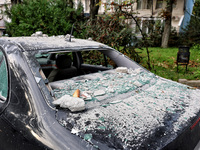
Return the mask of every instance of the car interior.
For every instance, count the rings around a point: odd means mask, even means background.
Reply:
[[[97,72],[102,71],[113,69],[117,67],[117,66],[114,61],[113,61],[107,56],[99,51],[79,51],[77,52],[51,53],[43,55],[44,54],[37,55],[36,58],[38,61],[44,74],[50,83],[56,81],[67,79],[78,76]]]

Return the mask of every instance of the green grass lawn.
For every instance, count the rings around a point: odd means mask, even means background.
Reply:
[[[176,63],[178,48],[168,48],[152,47],[154,48],[149,48],[150,54],[150,59],[152,68],[151,72],[152,72],[159,76],[176,81],[179,79],[186,79],[195,80],[200,79],[200,50],[190,49],[190,62],[188,66],[188,70],[186,73],[185,65],[183,66],[179,66],[179,71],[177,74],[177,67]],[[147,62],[147,56],[146,49],[142,50],[137,50],[137,51],[141,52],[141,57],[142,55],[143,59],[140,64],[146,68],[148,69]]]

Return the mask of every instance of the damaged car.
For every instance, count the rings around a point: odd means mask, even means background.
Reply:
[[[159,149],[170,150],[174,149],[187,150],[194,149],[200,139],[200,90],[169,80],[160,77],[150,72],[126,56],[112,48],[103,44],[90,40],[86,40],[73,38],[70,40],[63,36],[46,37],[4,37],[0,38],[0,141],[1,139],[0,149],[51,149],[62,150],[71,149],[75,150],[86,149],[147,149],[152,150]]]

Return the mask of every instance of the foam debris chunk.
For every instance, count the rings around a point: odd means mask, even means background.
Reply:
[[[116,72],[123,73],[128,73],[128,71],[127,67],[118,67],[117,69],[116,67]]]
[[[75,97],[71,97],[70,95],[65,95],[53,102],[54,105],[58,105],[63,108],[68,108],[71,112],[75,112],[85,110],[85,103],[83,99]]]

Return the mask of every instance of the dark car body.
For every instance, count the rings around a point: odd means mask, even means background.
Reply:
[[[0,85],[4,88],[0,88],[0,149],[4,150],[25,149],[54,149],[59,150],[74,149],[194,149],[200,138],[199,112],[200,108],[199,101],[200,91],[174,82],[163,79],[152,74],[122,54],[103,44],[88,40],[72,39],[72,42],[66,41],[64,37],[25,37],[7,38],[0,38]],[[99,79],[92,77],[96,75],[110,78],[113,74],[113,68],[123,66],[132,69],[134,78],[146,77],[141,84],[138,83],[124,91],[125,84],[115,95],[115,91],[110,92],[110,96],[105,98],[103,97],[95,97],[95,101],[86,102],[86,110],[79,112],[70,112],[69,110],[54,106],[52,102],[66,93],[59,94],[59,90],[58,85],[64,84],[68,84],[73,81],[73,86],[75,85],[81,89],[80,85],[82,83],[90,88],[94,84],[99,84]],[[56,68],[56,74],[58,69],[55,64],[56,54],[69,52],[73,59],[73,63],[76,73],[63,79],[56,77],[50,83],[46,77],[50,75],[52,70]],[[105,66],[84,64],[80,52],[90,50],[100,51],[114,61],[116,66],[112,65],[112,69],[106,64]],[[144,91],[155,95],[148,107],[141,105],[144,101],[139,101],[132,107],[125,109],[124,103],[128,107],[132,105],[126,101],[117,101],[121,95],[125,100],[132,96],[135,101],[135,95],[146,100],[146,95],[140,95]],[[142,113],[127,114],[129,108],[131,112],[151,112],[152,107],[155,99],[162,99],[167,101],[174,98],[173,104],[169,106],[156,106],[152,114],[140,116]],[[154,124],[149,123],[148,117],[152,117],[153,113],[159,113],[163,114],[162,119],[157,118],[158,121]],[[117,74],[120,82],[126,77],[131,79],[129,74]],[[62,90],[69,94],[75,89],[62,88]],[[155,86],[163,88],[159,92],[155,91]],[[133,71],[139,68],[142,70],[138,73]],[[42,53],[41,57],[35,56]],[[145,126],[144,122],[145,118],[147,121]],[[138,119],[134,123],[134,118]],[[116,76],[111,79],[115,80]],[[84,82],[88,82],[87,86]],[[133,99],[130,99],[131,104]],[[164,96],[165,91],[163,89],[167,91]],[[120,109],[114,109],[120,107]]]

